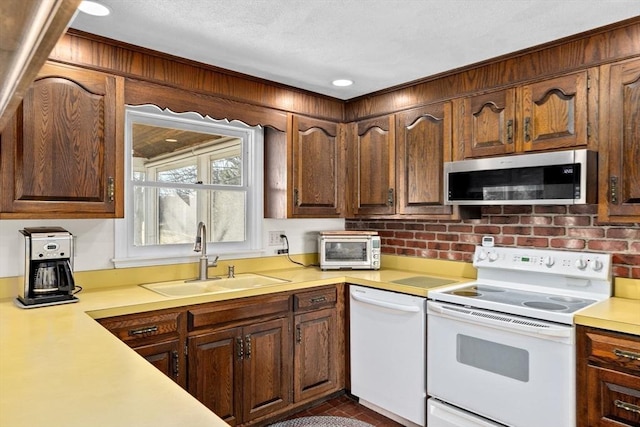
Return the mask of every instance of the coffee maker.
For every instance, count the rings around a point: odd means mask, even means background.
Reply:
[[[20,288],[17,300],[17,304],[26,308],[45,305],[50,305],[77,302],[78,300],[74,295],[75,283],[73,275],[73,235],[62,227],[31,227],[20,231],[25,240],[25,265],[24,284]]]

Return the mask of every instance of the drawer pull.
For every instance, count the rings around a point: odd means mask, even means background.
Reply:
[[[326,302],[327,300],[326,296],[317,296],[319,297],[314,297],[310,299],[310,303],[314,304],[319,303]]]
[[[139,329],[133,329],[128,331],[129,336],[143,335],[146,334],[157,332],[159,328],[157,328],[159,327],[154,325],[154,326],[138,328]]]
[[[640,353],[637,353],[623,350],[615,349],[614,348],[613,352],[616,356],[621,357],[622,357],[634,360],[640,360]]]
[[[624,410],[627,411],[635,413],[640,414],[640,406],[625,402],[619,400],[615,400],[614,403],[616,407]]]

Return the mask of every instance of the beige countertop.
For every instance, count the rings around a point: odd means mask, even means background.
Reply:
[[[457,281],[473,280],[464,266],[461,270],[445,268],[415,270],[400,263],[379,271],[323,272],[316,268],[288,268],[259,272],[265,275],[285,279],[289,282],[255,289],[192,297],[166,297],[132,283],[129,278],[113,288],[105,285],[87,286],[79,295],[78,303],[24,310],[17,307],[11,298],[0,299],[0,426],[84,426],[170,426],[209,427],[227,425],[222,420],[101,326],[93,319],[153,310],[345,282],[423,296],[428,296],[428,287],[394,283],[394,281],[429,275]],[[640,300],[612,298],[579,313],[576,317],[576,323],[640,334]],[[90,279],[119,273],[106,272],[101,274],[83,276],[84,284]],[[424,273],[424,271],[446,271],[452,275]],[[135,284],[145,281],[137,278]]]
[[[173,426],[206,427],[227,426],[222,420],[101,326],[93,319],[111,316],[303,288],[346,281],[345,272],[322,272],[317,269],[293,268],[262,273],[290,281],[250,291],[239,291],[196,297],[166,297],[136,285],[90,288],[81,291],[78,303],[30,309],[18,308],[11,297],[0,300],[0,426],[94,427],[103,426]],[[416,276],[420,273],[393,270],[348,272],[348,282],[427,296],[427,289],[391,283],[391,281]],[[466,280],[459,277],[453,280]]]

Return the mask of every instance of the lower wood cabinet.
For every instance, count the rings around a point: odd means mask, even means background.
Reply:
[[[640,427],[640,337],[636,336],[587,327],[577,326],[577,425],[593,427]]]
[[[160,370],[184,387],[195,397],[230,425],[264,425],[271,419],[293,411],[295,407],[305,405],[345,388],[345,357],[344,284],[340,284],[295,291],[285,292],[103,319],[98,321]]]

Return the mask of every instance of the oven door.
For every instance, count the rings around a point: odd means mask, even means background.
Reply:
[[[427,305],[428,318],[427,323],[427,391],[430,396],[470,412],[506,425],[524,427],[556,426],[561,427],[575,427],[575,380],[574,327],[438,302],[429,301]],[[453,411],[465,412],[453,407]]]

